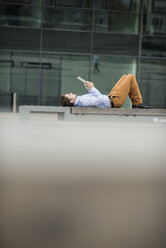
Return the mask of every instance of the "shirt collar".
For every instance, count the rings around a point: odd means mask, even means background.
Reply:
[[[74,103],[74,106],[77,106],[80,99],[80,95],[79,97],[78,95]]]

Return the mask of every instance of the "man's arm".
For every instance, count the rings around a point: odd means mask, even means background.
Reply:
[[[92,90],[90,89],[94,87],[94,84],[91,82],[87,81],[84,83],[85,88],[89,91]]]
[[[105,100],[105,97],[95,88],[93,83],[91,82],[88,82],[84,83],[84,84],[86,88],[89,92],[89,94],[93,96],[93,97],[86,98],[82,98],[80,102],[79,101],[79,106],[84,107],[95,107],[102,104]]]
[[[97,96],[101,96],[102,94],[94,87],[94,83],[87,81],[88,82],[84,83],[86,89],[87,89],[89,93],[97,97]]]

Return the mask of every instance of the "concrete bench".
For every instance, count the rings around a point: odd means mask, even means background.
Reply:
[[[148,117],[150,121],[155,122],[166,122],[166,109],[133,109],[111,108],[103,108],[81,107],[71,107],[49,106],[38,106],[28,105],[24,105],[19,107],[19,116],[21,121],[24,122],[29,122],[30,118],[30,113],[53,113],[57,114],[57,119],[60,120],[94,120],[99,121],[97,120],[108,121],[113,121],[111,120],[117,121],[121,119],[129,121],[130,120],[134,121],[133,117],[137,117],[137,121],[139,116],[140,120],[146,121]]]
[[[113,108],[101,108],[81,107],[73,107],[71,110],[71,114],[74,119],[74,116],[77,116],[77,120],[82,120],[87,119],[85,120],[105,121],[112,121],[117,122],[121,121],[126,122],[143,122],[162,123],[166,123],[166,109],[133,109]]]
[[[73,107],[71,111],[72,114],[89,115],[114,115],[121,116],[119,115],[128,116],[130,115],[135,116],[165,116],[166,118],[166,109],[132,109],[114,108],[100,108],[82,107]]]
[[[43,106],[25,105],[21,105],[23,106],[19,106],[19,117],[21,122],[29,122],[30,118],[30,114],[33,113],[53,113],[57,114],[58,118],[58,120],[66,120],[70,118],[70,114],[71,110],[70,108],[55,106]]]

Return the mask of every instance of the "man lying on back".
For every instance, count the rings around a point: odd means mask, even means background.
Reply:
[[[88,81],[84,83],[85,86],[89,93],[84,95],[78,96],[75,94],[71,93],[63,95],[61,95],[61,105],[64,106],[86,107],[110,108],[112,107],[117,108],[121,107],[125,101],[127,97],[128,96],[129,96],[132,102],[132,108],[144,108],[148,109],[152,108],[143,103],[142,97],[135,77],[132,73],[127,75],[123,75],[120,79],[112,89],[110,93],[108,95],[104,95],[102,94],[95,88],[93,83]]]

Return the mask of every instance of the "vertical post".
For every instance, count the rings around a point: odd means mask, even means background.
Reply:
[[[11,64],[10,69],[10,87],[9,91],[12,91],[13,89],[13,84],[12,86],[13,82],[12,83],[13,79],[13,68],[14,64]],[[13,61],[13,51],[11,51],[10,54],[10,60]]]
[[[27,87],[27,66],[25,64],[25,85],[24,94],[26,97]]]
[[[43,35],[43,20],[44,8],[44,4],[43,0],[41,2],[41,20],[40,35],[40,45],[39,58],[39,62],[40,66],[39,71],[39,77],[38,92],[39,90],[38,95],[38,105],[40,105],[41,98],[42,88],[41,90],[42,86],[42,65],[41,67],[42,63],[42,51]]]
[[[140,14],[139,31],[139,40],[138,51],[137,70],[137,80],[139,84],[140,76],[140,66],[141,58],[142,44],[143,28],[143,23],[144,7],[144,0],[141,0],[141,4],[140,9],[141,13]]]
[[[13,109],[13,113],[16,113],[16,93],[13,93],[13,107],[12,105]]]
[[[95,5],[95,0],[93,2],[92,17],[92,22],[91,37],[90,49],[90,53],[89,68],[88,79],[90,82],[91,72],[91,65],[92,61],[93,47],[93,41],[94,31],[93,33],[94,27],[94,13],[95,15],[94,11]]]
[[[58,91],[59,104],[57,105],[61,105],[60,102],[60,98],[62,86],[62,57],[60,57],[59,70],[59,93]]]

